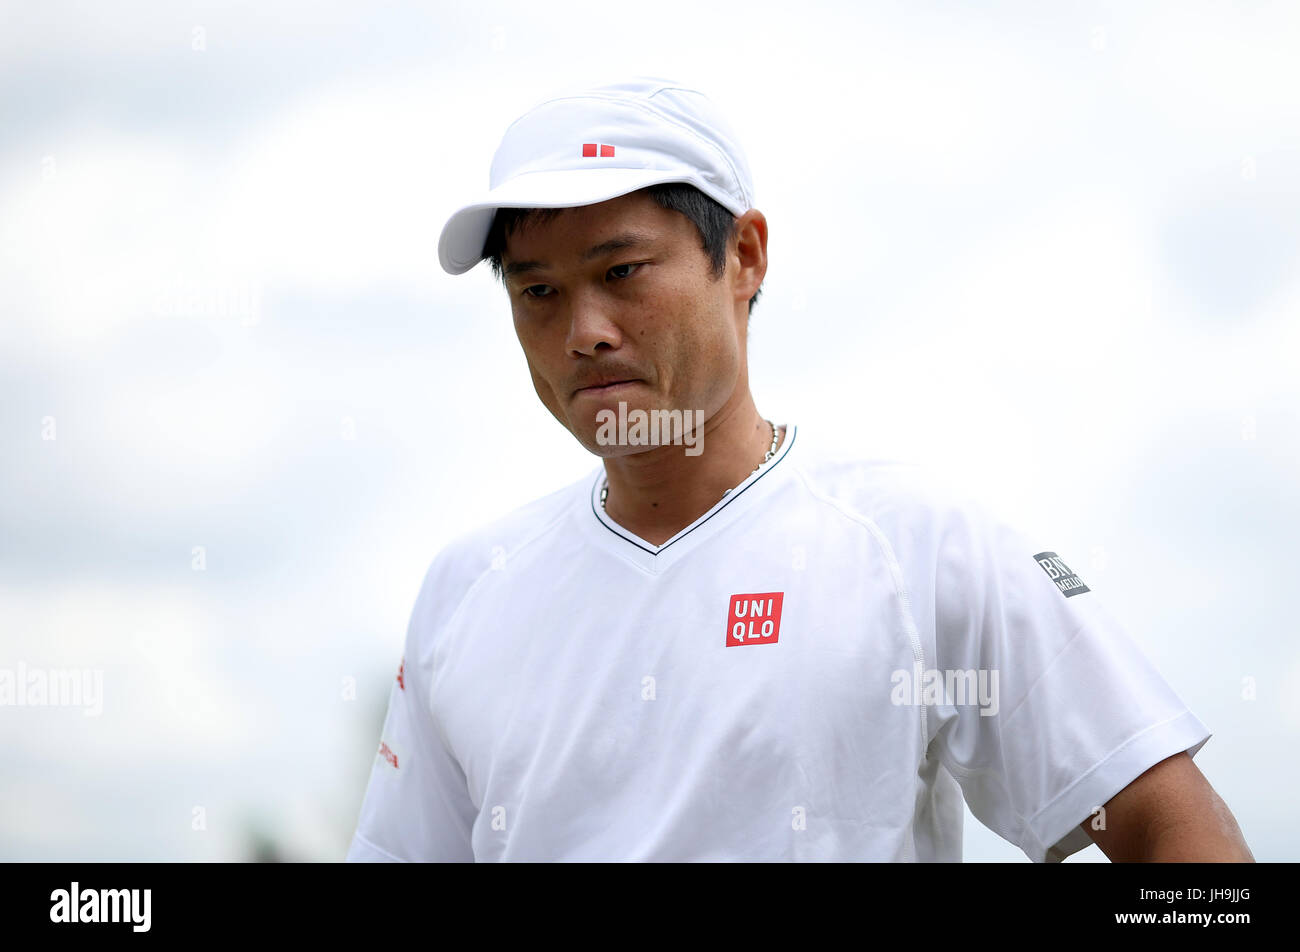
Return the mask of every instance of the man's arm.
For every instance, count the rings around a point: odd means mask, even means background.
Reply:
[[[1091,817],[1080,825],[1112,862],[1255,862],[1233,815],[1185,750],[1160,762],[1144,772],[1105,804],[1104,829],[1093,829],[1096,818]]]

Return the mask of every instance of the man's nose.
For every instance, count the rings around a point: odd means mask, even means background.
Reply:
[[[616,350],[621,345],[622,335],[607,302],[602,302],[597,294],[574,294],[569,303],[569,330],[565,346],[570,353],[592,356],[601,344]]]

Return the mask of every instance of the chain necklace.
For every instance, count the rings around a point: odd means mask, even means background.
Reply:
[[[770,449],[766,453],[764,458],[755,468],[753,472],[757,472],[764,465],[772,459],[776,453],[778,442],[778,431],[774,424],[769,420],[765,420],[771,428],[772,432],[772,440]],[[606,502],[608,494],[608,479],[601,490],[600,503],[603,511],[606,507]],[[723,498],[733,490],[730,489],[723,493]]]

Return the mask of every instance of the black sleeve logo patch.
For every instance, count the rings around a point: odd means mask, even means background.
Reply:
[[[1067,598],[1090,590],[1082,581],[1054,552],[1042,552],[1033,557]]]

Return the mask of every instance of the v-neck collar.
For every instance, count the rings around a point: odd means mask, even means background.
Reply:
[[[797,426],[789,424],[785,438],[775,456],[727,494],[713,507],[661,545],[655,546],[613,521],[600,505],[600,493],[606,473],[602,464],[592,476],[589,498],[585,501],[591,512],[578,516],[592,541],[613,554],[630,562],[651,574],[658,574],[716,533],[740,517],[777,486],[789,469],[780,465],[794,446],[797,435]]]

